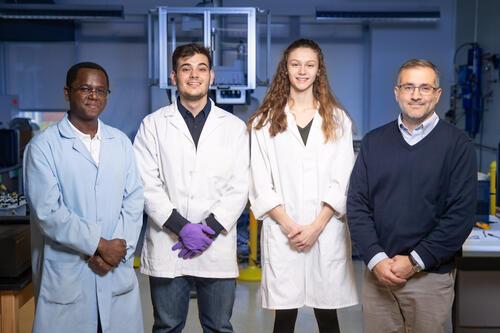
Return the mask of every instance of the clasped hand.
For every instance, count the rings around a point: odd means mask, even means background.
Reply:
[[[404,283],[415,274],[413,267],[410,262],[408,256],[401,255],[397,255],[392,258],[388,258],[384,259],[377,264],[373,269],[373,271],[381,283],[388,286],[395,286]]]
[[[215,232],[211,228],[207,226],[202,224],[188,223],[182,229],[179,233],[179,240],[172,248],[173,251],[181,249],[178,256],[185,259],[189,259],[201,253],[209,247],[213,240],[206,235],[215,235]]]
[[[313,223],[306,225],[300,225],[295,223],[288,226],[284,230],[291,245],[299,251],[299,252],[308,250],[316,242],[318,238],[321,233],[322,229],[317,223],[313,222]]]
[[[103,276],[109,272],[113,267],[117,267],[122,260],[126,255],[126,241],[123,239],[117,239],[107,240],[101,237],[98,245],[96,253],[92,256],[87,258],[86,261],[93,272],[101,276]]]

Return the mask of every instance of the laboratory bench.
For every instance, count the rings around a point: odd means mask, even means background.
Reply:
[[[0,304],[1,316],[0,333],[17,333],[19,330],[19,309],[28,301],[33,297],[32,276],[30,254],[30,245],[29,216],[0,216]]]
[[[19,309],[33,297],[32,276],[31,269],[27,269],[22,275],[15,277],[0,277],[0,297],[1,319],[1,333],[15,333],[19,332]]]
[[[487,230],[474,227],[471,233],[462,248],[462,256],[457,263],[457,273],[455,285],[455,302],[453,311],[454,333],[487,333],[500,332],[500,219],[490,215],[490,223],[491,229]]]

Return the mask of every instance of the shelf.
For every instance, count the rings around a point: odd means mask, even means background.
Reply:
[[[21,168],[21,165],[20,164],[16,164],[16,165],[9,167],[1,167],[0,169],[0,173],[4,173]]]
[[[28,215],[0,215],[0,224],[13,224],[22,223],[20,224],[29,223],[30,221],[30,216]]]

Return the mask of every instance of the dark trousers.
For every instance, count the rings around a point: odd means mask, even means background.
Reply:
[[[334,309],[318,309],[314,308],[314,312],[318,325],[320,333],[338,333],[340,332],[337,315],[337,311]],[[274,326],[273,333],[293,333],[298,312],[298,309],[287,309],[285,310],[276,310]]]
[[[154,312],[154,318],[153,333],[180,333],[185,325],[188,312],[190,293],[192,288],[196,287],[200,323],[204,333],[234,333],[230,320],[232,313],[235,297],[235,279],[204,278],[188,276],[177,277],[172,279],[168,278],[159,278],[150,276],[150,282],[151,294]]]

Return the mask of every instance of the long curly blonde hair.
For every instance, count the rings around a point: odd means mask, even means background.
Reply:
[[[269,89],[266,94],[260,107],[250,118],[246,127],[250,131],[253,127],[257,130],[262,129],[269,121],[270,125],[269,131],[272,138],[287,129],[287,118],[285,112],[285,107],[288,101],[290,93],[290,84],[287,67],[289,55],[294,50],[298,48],[310,48],[315,52],[318,58],[318,70],[317,75],[313,84],[313,93],[316,105],[319,101],[319,113],[323,120],[322,125],[322,129],[325,139],[325,143],[329,141],[335,141],[342,133],[342,118],[344,114],[350,118],[348,114],[332,93],[329,86],[324,58],[321,48],[314,41],[307,39],[299,39],[290,44],[285,50],[281,58]]]

